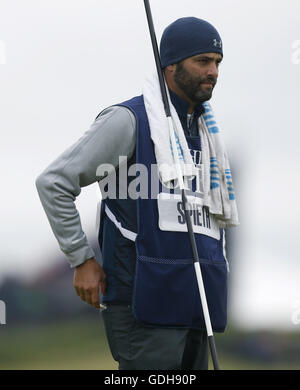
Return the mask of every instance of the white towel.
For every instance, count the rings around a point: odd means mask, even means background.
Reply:
[[[202,160],[204,172],[204,204],[217,219],[220,227],[236,226],[239,224],[237,208],[228,158],[218,125],[217,124],[209,102],[203,104],[205,112],[199,119],[198,126],[201,138]],[[165,113],[157,74],[153,73],[146,78],[143,88],[143,94],[145,106],[150,128],[151,137],[154,144],[154,148],[160,179],[163,184],[169,188],[173,188],[173,181],[178,178],[174,164],[174,160],[167,119]],[[184,133],[180,120],[176,111],[169,98],[171,114],[174,126],[178,153],[182,172],[184,179],[191,180],[197,173]]]

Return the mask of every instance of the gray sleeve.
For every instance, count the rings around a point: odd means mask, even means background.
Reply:
[[[46,168],[36,179],[35,184],[43,207],[60,248],[65,254],[72,268],[81,264],[87,259],[96,256],[88,242],[85,234],[82,229],[80,217],[75,205],[76,197],[80,194],[81,188],[101,180],[96,174],[97,168],[100,164],[110,164],[117,168],[120,155],[131,157],[135,149],[136,139],[135,134],[136,130],[135,115],[126,107],[114,106],[106,109],[95,120],[88,131],[74,144],[67,149]]]

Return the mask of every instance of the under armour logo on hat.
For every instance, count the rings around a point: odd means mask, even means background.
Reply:
[[[221,40],[219,41],[216,39],[214,39],[213,42],[214,46],[217,47],[222,48],[222,41]]]

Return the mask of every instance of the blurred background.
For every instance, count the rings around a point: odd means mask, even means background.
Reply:
[[[1,140],[0,167],[2,182],[1,198],[0,259],[0,369],[113,369],[117,367],[109,352],[100,313],[80,300],[73,289],[73,272],[59,248],[39,200],[34,180],[55,158],[87,131],[98,113],[106,107],[140,94],[144,77],[155,69],[148,29],[142,0],[0,0],[0,118]],[[220,68],[219,80],[211,102],[224,136],[231,162],[241,225],[227,232],[230,269],[228,327],[225,334],[215,334],[222,369],[300,369],[300,310],[299,214],[300,70],[300,4],[298,0],[217,0],[203,1],[151,0],[151,6],[158,39],[165,27],[179,17],[194,16],[208,20],[219,30],[224,46],[224,60]],[[100,255],[96,238],[96,210],[101,194],[96,183],[83,189],[76,202],[83,228],[100,261]]]

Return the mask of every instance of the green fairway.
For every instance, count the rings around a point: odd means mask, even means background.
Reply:
[[[94,370],[117,369],[117,364],[113,359],[110,353],[105,334],[103,324],[100,317],[96,316],[95,318],[82,318],[70,321],[59,322],[54,324],[29,326],[25,328],[21,327],[1,326],[0,331],[0,369],[16,370],[14,369],[35,370],[43,369],[56,370],[70,369],[73,370],[85,370],[90,369]],[[257,360],[242,359],[228,354],[221,341],[226,340],[226,336],[221,335],[217,335],[216,340],[221,369],[245,370],[282,369],[300,369],[299,362],[290,363],[280,362],[264,362]],[[229,333],[227,337],[231,337]],[[210,370],[212,366],[210,362]]]
[[[97,370],[106,369],[117,369],[117,364],[111,356],[105,335],[102,321],[96,319],[95,321],[82,319],[65,322],[60,322],[56,324],[35,326],[24,328],[17,328],[11,329],[2,327],[0,335],[1,344],[0,355],[0,369],[93,369]]]

